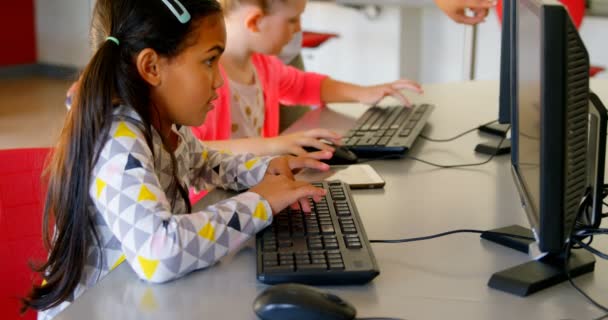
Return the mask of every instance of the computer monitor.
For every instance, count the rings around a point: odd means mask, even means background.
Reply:
[[[482,132],[505,137],[510,129],[511,117],[511,110],[516,102],[517,93],[516,80],[516,46],[516,34],[515,29],[517,0],[505,0],[502,2],[501,29],[500,78],[499,95],[498,104],[499,102],[498,121],[493,123],[480,126],[479,129]],[[498,155],[507,154],[512,151],[511,144],[509,139],[502,139],[500,143],[491,142],[481,143],[476,146],[475,151],[491,155]]]
[[[491,287],[524,296],[558,283],[567,279],[564,266],[567,261],[570,275],[575,276],[594,270],[595,259],[587,251],[567,252],[571,234],[577,224],[584,223],[579,217],[579,211],[585,199],[596,198],[596,189],[590,190],[589,168],[604,167],[597,160],[605,156],[604,149],[589,145],[593,140],[589,134],[590,112],[589,71],[589,59],[584,45],[566,10],[559,2],[552,0],[517,0],[516,38],[517,84],[517,103],[512,104],[512,145],[516,152],[512,159],[513,179],[520,195],[521,203],[527,215],[535,241],[528,243],[503,239],[498,242],[529,253],[535,252],[534,258],[539,259],[494,274],[488,283]],[[605,112],[602,120],[598,120],[596,124],[605,129]],[[501,230],[525,235],[520,229],[512,230]]]
[[[516,52],[516,30],[515,30],[517,15],[516,16],[517,0],[503,0],[502,5],[501,43],[500,64],[500,76],[499,99],[499,106],[498,123],[503,124],[507,124],[511,123],[511,110],[517,98],[516,76],[517,66],[515,58],[517,57]]]

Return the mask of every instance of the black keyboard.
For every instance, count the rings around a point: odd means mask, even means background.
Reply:
[[[362,284],[370,281],[379,274],[379,270],[350,192],[348,185],[340,181],[332,181],[312,184],[319,187],[325,188],[328,192],[321,202],[315,204],[310,198],[312,213],[307,213],[289,208],[274,216],[273,224],[256,235],[257,261],[257,279],[263,283],[272,284],[291,282],[320,285],[345,284]]]
[[[374,106],[368,109],[357,121],[354,127],[344,136],[343,144],[360,157],[372,158],[381,156],[392,155],[401,155],[412,146],[415,140],[422,130],[434,106],[427,104],[420,104],[410,108],[402,106]]]

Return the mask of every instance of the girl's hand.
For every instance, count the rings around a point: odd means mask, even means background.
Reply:
[[[338,146],[341,142],[341,136],[333,131],[319,128],[276,137],[269,139],[272,145],[272,154],[291,154],[299,156],[307,154],[307,151],[302,148],[305,147],[312,147],[323,151],[334,152],[333,148],[320,140],[323,139],[331,142]],[[331,157],[330,154],[328,158],[323,157],[319,158],[317,152],[309,154],[316,159],[327,159]]]
[[[315,187],[308,183],[300,181],[294,181],[286,176],[282,175],[277,175],[267,174],[261,182],[249,190],[258,194],[268,201],[272,209],[273,215],[275,215],[290,205],[295,205],[299,202],[304,212],[310,212],[311,210],[308,197],[312,197],[315,202],[321,201],[319,199],[327,193],[324,189]]]
[[[306,157],[282,156],[273,159],[270,162],[267,169],[266,174],[278,175],[282,175],[294,181],[293,173],[301,169],[306,168],[310,168],[322,171],[328,171],[330,166],[311,157]],[[310,155],[326,153],[324,150],[320,152],[310,153]],[[330,157],[331,157],[331,153],[328,153]]]
[[[401,79],[394,82],[372,86],[363,87],[358,94],[360,102],[374,105],[387,96],[392,96],[399,100],[404,105],[409,107],[412,104],[400,90],[406,89],[418,93],[423,93],[423,91],[420,84],[414,81],[405,79]]]

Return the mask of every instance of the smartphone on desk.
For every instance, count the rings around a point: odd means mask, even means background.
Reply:
[[[367,189],[380,188],[384,187],[385,182],[380,175],[376,172],[374,168],[367,164],[354,164],[350,165],[332,165],[329,170],[324,172],[313,169],[307,168],[304,169],[295,175],[295,179],[301,181],[311,182],[335,180],[339,180],[343,181],[349,185],[351,189]]]

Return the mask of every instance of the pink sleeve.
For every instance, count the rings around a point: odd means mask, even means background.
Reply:
[[[328,76],[311,72],[305,72],[293,67],[283,64],[280,60],[275,57],[269,57],[269,69],[273,72],[277,72],[279,79],[279,100],[282,104],[291,105],[301,104],[316,105],[322,105],[321,96],[321,83]]]

